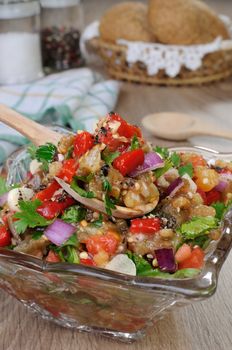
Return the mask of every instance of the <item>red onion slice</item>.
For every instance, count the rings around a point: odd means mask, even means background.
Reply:
[[[76,228],[72,225],[65,222],[59,219],[56,219],[52,224],[48,226],[44,232],[44,235],[53,243],[58,246],[62,245],[76,230]]]
[[[177,266],[175,260],[174,253],[172,248],[163,248],[155,250],[155,254],[160,270],[167,272],[175,272],[177,268]]]
[[[167,189],[166,194],[167,196],[172,197],[173,197],[184,184],[183,180],[180,177],[178,178],[171,183]]]
[[[8,197],[8,192],[4,193],[4,194],[0,196],[0,207],[2,207],[6,204]]]
[[[160,168],[164,166],[164,162],[160,156],[156,153],[154,152],[150,152],[146,154],[145,155],[144,163],[136,168],[136,169],[128,175],[131,177],[135,177],[148,171],[154,170]]]
[[[214,187],[214,189],[220,192],[223,192],[226,188],[228,184],[227,181],[219,181],[218,185]]]

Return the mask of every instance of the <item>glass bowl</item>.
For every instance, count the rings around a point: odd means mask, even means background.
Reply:
[[[131,342],[143,337],[148,329],[168,311],[178,306],[182,306],[196,301],[205,299],[213,295],[216,290],[220,270],[231,248],[232,242],[232,210],[229,210],[225,216],[222,226],[222,235],[220,240],[216,243],[211,244],[207,252],[205,266],[199,275],[193,278],[181,279],[166,279],[146,277],[133,277],[102,269],[67,263],[49,263],[21,253],[0,249],[0,286],[11,295],[15,297],[31,310],[41,315],[44,319],[52,321],[62,326],[106,336],[126,342]],[[20,181],[26,176],[30,159],[24,148],[17,151],[9,157],[5,165],[8,184]],[[220,154],[214,151],[200,148],[183,147],[169,149],[179,151],[189,151],[201,154],[208,159],[217,158],[232,160],[232,154]]]

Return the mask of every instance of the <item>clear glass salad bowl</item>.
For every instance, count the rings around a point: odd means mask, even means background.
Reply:
[[[134,277],[98,268],[94,268],[76,264],[62,263],[48,263],[33,257],[12,251],[0,249],[0,286],[30,309],[41,315],[44,319],[52,321],[62,326],[106,336],[126,342],[133,342],[146,334],[146,330],[150,327],[168,311],[176,306],[182,306],[196,301],[205,299],[213,295],[216,290],[220,270],[231,248],[232,242],[232,209],[225,216],[222,226],[222,235],[220,241],[211,245],[208,249],[206,263],[200,275],[193,278],[181,279],[166,279],[150,277]],[[7,161],[5,166],[8,183],[20,182],[26,175],[30,159],[24,148],[13,154]],[[174,148],[178,151],[188,151],[200,153],[209,159],[218,158],[232,160],[232,155],[218,153],[210,150],[184,147],[186,148]]]

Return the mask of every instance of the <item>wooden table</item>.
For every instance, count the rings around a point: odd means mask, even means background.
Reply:
[[[157,323],[150,335],[143,340],[132,345],[127,345],[116,343],[106,339],[65,329],[44,321],[32,314],[22,305],[4,292],[0,291],[0,350],[114,350],[118,349],[171,350],[232,350],[232,255],[231,253],[221,272],[217,293],[209,300],[176,310]],[[184,111],[196,114],[201,113],[202,117],[212,118],[219,123],[223,123],[227,127],[232,127],[232,79],[211,86],[178,88],[153,87],[123,84],[117,111],[130,120],[139,124],[141,116],[151,112],[168,110],[179,111]],[[86,12],[86,21],[89,22],[101,14],[104,9],[116,2],[112,0],[91,0],[83,2]],[[220,12],[232,16],[231,0],[209,1]],[[155,143],[161,142],[150,138]]]

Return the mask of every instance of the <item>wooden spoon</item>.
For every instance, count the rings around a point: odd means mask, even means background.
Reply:
[[[11,109],[6,106],[0,104],[0,121],[9,126],[13,128],[28,138],[31,142],[37,146],[44,145],[47,141],[57,145],[62,135],[54,131],[50,130],[50,129],[35,122],[23,116],[17,112]]]
[[[37,146],[50,142],[56,144],[57,144],[62,136],[58,133],[53,131],[48,128],[33,121],[29,119],[24,117],[18,113],[5,106],[0,105],[0,121],[6,124],[15,129],[25,136],[29,139]],[[112,215],[118,218],[130,219],[131,218],[142,216],[150,212],[155,208],[158,203],[158,199],[152,203],[142,206],[136,210],[135,210],[120,206],[116,206],[116,209],[112,210]],[[105,204],[101,201],[97,199],[91,199],[83,197],[70,188],[70,186],[60,179],[56,177],[57,182],[61,185],[63,189],[79,202],[88,207],[101,212],[106,213]]]
[[[142,123],[145,128],[154,135],[163,139],[179,141],[188,139],[190,137],[198,135],[203,135],[223,137],[225,138],[232,139],[232,131],[221,130],[217,125],[210,122],[203,122],[198,118],[186,114],[170,112],[165,112],[163,113],[159,113],[151,114],[147,116],[142,119]]]

